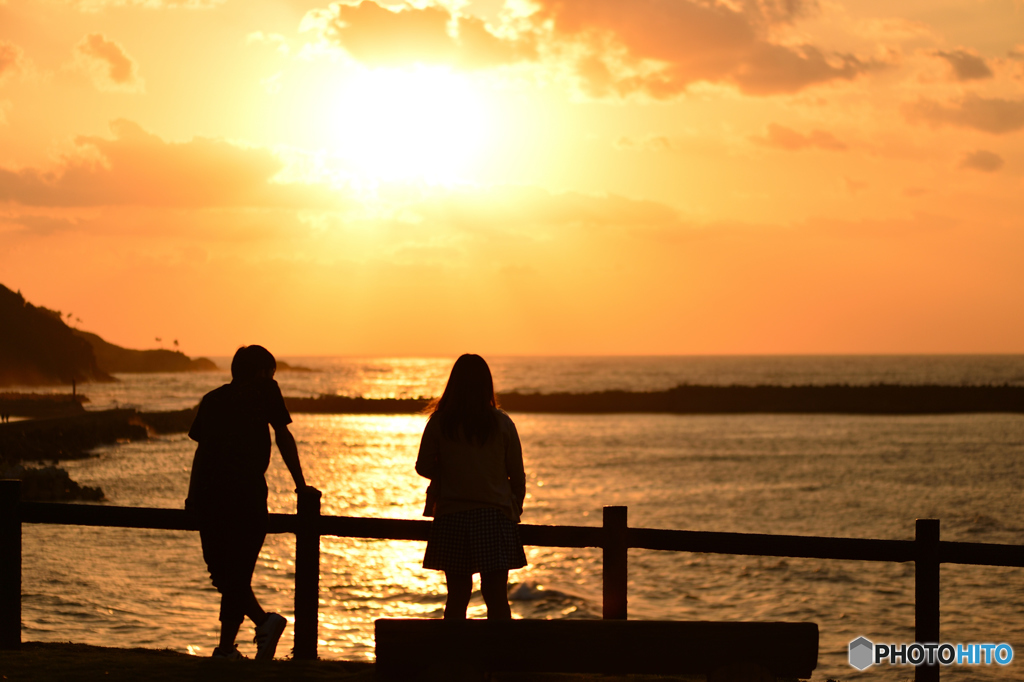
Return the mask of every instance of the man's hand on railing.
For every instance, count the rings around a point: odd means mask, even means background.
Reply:
[[[315,495],[317,499],[322,498],[322,492],[316,488],[312,486],[308,485],[304,485],[296,488],[295,493],[300,496],[309,495]]]

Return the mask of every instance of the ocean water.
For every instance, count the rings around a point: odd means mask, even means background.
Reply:
[[[603,505],[628,505],[630,526],[912,540],[915,518],[940,518],[943,540],[1021,544],[1021,482],[1024,475],[1024,415],[995,414],[936,416],[755,415],[512,415],[522,436],[528,481],[525,523],[600,525]],[[26,525],[24,532],[23,611],[24,639],[169,648],[208,656],[216,642],[218,595],[209,583],[196,533]],[[814,679],[911,679],[910,667],[873,667],[860,674],[846,663],[847,643],[861,634],[876,642],[913,642],[914,565],[630,550],[629,604],[630,618],[706,620],[811,620],[821,628],[819,664]],[[913,383],[1024,383],[1024,358],[1016,356],[900,358],[492,358],[498,391],[653,390],[685,383]],[[403,415],[294,415],[293,428],[308,481],[324,491],[323,514],[419,519],[425,482],[412,471],[424,417]],[[373,619],[384,616],[440,617],[444,601],[443,575],[420,568],[424,543],[324,537],[321,544],[320,655],[325,658],[373,658]],[[178,434],[98,449],[90,459],[62,463],[79,483],[104,487],[110,504],[181,508],[195,444]],[[1024,653],[1024,572],[1019,568],[942,566],[942,641],[1005,642]],[[510,598],[516,618],[596,618],[601,616],[601,550],[527,547],[529,566],[511,574]],[[286,358],[324,371],[278,374],[285,395],[430,396],[443,387],[452,359]],[[125,376],[120,384],[81,387],[95,409],[116,404],[162,410],[189,406],[228,376],[227,374]],[[269,536],[256,570],[255,589],[264,606],[292,618],[294,539],[288,534]],[[272,511],[294,512],[291,478],[276,453],[268,473]],[[942,678],[965,680],[1024,679],[1017,661],[1007,667],[949,668]],[[483,602],[475,593],[469,614],[484,616]],[[292,645],[288,629],[278,651],[285,656]],[[243,627],[241,650],[254,654]]]

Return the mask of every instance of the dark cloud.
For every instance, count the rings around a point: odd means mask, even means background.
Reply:
[[[282,162],[267,149],[246,149],[219,140],[200,138],[184,143],[168,143],[145,131],[132,121],[118,120],[111,124],[113,139],[85,136],[76,139],[80,148],[91,148],[95,154],[65,158],[59,167],[52,170],[25,169],[14,171],[0,168],[0,200],[24,205],[61,207],[66,206],[133,205],[198,207],[221,206],[301,206],[330,204],[334,201],[321,188],[298,185],[285,185],[272,182],[273,177],[283,168]],[[96,152],[103,158],[99,162],[95,158]]]
[[[386,8],[371,0],[356,4],[334,3],[330,8],[319,13],[322,31],[329,40],[342,47],[357,60],[372,66],[398,66],[412,63],[457,65],[467,68],[480,68],[514,61],[535,56],[529,37],[522,39],[497,37],[479,18],[453,16],[446,7],[437,6]]]
[[[957,81],[967,81],[991,78],[995,75],[983,58],[964,50],[955,50],[950,52],[940,51],[933,54],[946,60],[952,68]]]
[[[326,37],[368,65],[396,65],[414,62],[456,64],[470,69],[527,60],[544,60],[569,64],[582,89],[592,96],[625,96],[639,92],[658,99],[676,97],[696,82],[731,83],[750,96],[792,93],[820,83],[854,78],[879,65],[847,54],[832,54],[812,45],[788,46],[772,43],[767,37],[773,25],[785,23],[814,10],[817,3],[807,0],[742,0],[731,4],[707,0],[535,0],[532,13],[496,30],[474,17],[454,15],[442,5],[403,6],[394,11],[370,0],[356,4],[336,3],[315,14]]]
[[[949,125],[971,128],[994,134],[1003,134],[1013,132],[1024,128],[1024,100],[1010,100],[998,98],[984,98],[972,93],[951,104],[944,104],[926,98],[904,106],[904,113],[912,121],[922,120],[935,125]]]
[[[72,219],[58,217],[31,215],[18,215],[6,219],[10,224],[15,225],[26,233],[30,233],[36,236],[46,236],[70,232],[78,229],[79,223]],[[0,218],[0,222],[4,222],[4,219]]]
[[[807,134],[803,134],[786,127],[773,123],[768,126],[766,134],[762,137],[756,136],[752,138],[755,142],[764,145],[792,151],[810,148],[817,148],[829,150],[844,150],[848,147],[829,132],[814,130]]]
[[[796,92],[812,85],[834,80],[852,80],[862,73],[876,67],[873,63],[864,62],[851,55],[834,55],[830,60],[819,49],[808,45],[797,48],[760,43],[736,69],[732,78],[746,94],[765,95]]]
[[[1003,158],[997,154],[986,150],[979,150],[966,154],[959,165],[960,168],[976,170],[986,172],[995,172],[1002,168],[1005,162]]]
[[[21,68],[23,57],[21,49],[15,44],[5,41],[0,40],[0,82],[7,76],[16,72]]]
[[[876,66],[849,55],[827,55],[814,46],[791,47],[773,44],[765,38],[764,26],[794,18],[811,5],[801,2],[747,2],[737,9],[721,3],[684,0],[634,0],[626,4],[617,0],[539,0],[534,20],[551,24],[555,41],[571,42],[589,52],[589,61],[582,61],[579,74],[589,92],[625,95],[640,91],[657,98],[675,97],[695,82],[731,82],[748,95],[766,95],[796,92],[811,85],[833,80],[848,80]],[[661,64],[652,71],[646,65]]]
[[[819,8],[818,0],[743,0],[742,5],[745,15],[758,18],[765,24],[791,23],[794,19],[811,14]]]
[[[102,68],[103,73],[114,84],[118,86],[134,86],[138,81],[136,65],[119,44],[98,33],[86,35],[76,47],[79,53]]]

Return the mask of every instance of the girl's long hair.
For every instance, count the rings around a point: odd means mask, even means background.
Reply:
[[[455,362],[443,394],[429,403],[425,411],[433,419],[439,419],[442,433],[451,440],[463,439],[482,445],[493,435],[498,426],[495,410],[498,406],[490,370],[483,358],[474,354],[463,354]]]

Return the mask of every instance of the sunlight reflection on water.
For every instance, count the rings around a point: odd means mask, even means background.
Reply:
[[[1004,543],[1020,542],[1020,485],[1024,477],[1024,418],[1013,415],[878,417],[823,415],[539,415],[513,414],[523,440],[529,492],[525,523],[600,525],[602,505],[628,505],[632,526],[855,537],[910,538],[917,517],[942,518],[943,539]],[[195,533],[28,525],[24,532],[24,639],[170,648],[206,656],[216,641],[218,595],[210,585]],[[821,628],[820,676],[848,676],[845,645],[860,634],[895,641],[913,641],[913,565],[632,551],[629,577],[630,617],[704,620],[815,620]],[[424,416],[295,415],[294,429],[308,481],[324,490],[323,514],[419,519],[426,483],[412,471]],[[373,619],[384,616],[438,617],[444,602],[443,575],[420,568],[424,543],[325,537],[321,541],[320,652],[324,658],[373,658]],[[81,484],[102,486],[113,505],[181,508],[195,444],[179,434],[99,449],[97,458],[62,463]],[[1024,578],[1018,569],[948,566],[943,568],[943,638],[952,641],[1005,641],[1024,651],[1024,623],[1020,618]],[[601,604],[601,551],[528,547],[529,566],[512,574],[512,609],[517,618],[600,618]],[[294,592],[294,537],[285,533],[268,537],[253,582],[263,605],[291,617]],[[293,513],[296,501],[288,471],[275,453],[268,475],[271,511]],[[943,671],[948,679],[997,679],[997,670]],[[469,615],[484,616],[483,602],[476,592]],[[898,679],[899,671],[879,669],[873,679]],[[278,651],[286,655],[293,644],[289,627]],[[250,657],[255,650],[243,630],[240,647]]]

